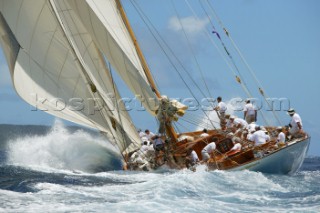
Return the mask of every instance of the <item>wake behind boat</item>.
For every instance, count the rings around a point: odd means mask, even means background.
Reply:
[[[265,131],[270,135],[267,140],[261,142],[257,138],[264,134],[258,127],[255,131],[248,130],[246,126],[257,120],[257,110],[252,114],[249,109],[244,110],[247,124],[227,126],[226,120],[231,121],[233,116],[226,118],[226,111],[218,97],[216,106],[209,101],[210,110],[215,110],[219,119],[218,124],[210,118],[204,109],[200,110],[203,115],[197,114],[192,117],[187,105],[163,95],[158,87],[129,22],[127,15],[119,0],[41,0],[31,7],[26,0],[14,1],[0,0],[0,24],[1,42],[8,64],[15,89],[21,98],[33,106],[53,115],[100,131],[110,143],[117,147],[128,167],[134,170],[149,170],[156,169],[163,165],[176,169],[181,169],[194,166],[194,159],[189,159],[189,155],[197,156],[212,169],[230,170],[247,169],[264,172],[286,174],[295,172],[301,165],[308,149],[310,138],[302,129],[302,122],[294,119],[290,131],[282,125],[263,88],[250,68],[248,67],[256,82],[255,88],[270,108],[275,120],[280,126],[288,139],[277,141],[276,128],[270,124],[260,109],[259,116],[266,126]],[[145,141],[140,137],[123,101],[121,101],[121,92],[114,78],[115,71],[151,116],[156,117],[158,128],[156,136]],[[174,69],[194,99],[198,102],[202,97],[213,99],[206,80],[209,79],[199,69],[202,80],[201,84],[197,83],[179,60],[173,55],[185,74],[181,74],[173,63]],[[212,25],[207,35],[211,38],[213,34],[224,51],[237,87],[242,88],[248,100],[253,99],[253,94],[248,86],[218,30]],[[225,37],[231,41],[242,60],[247,64],[231,37],[229,31],[224,27],[209,1],[204,9],[206,13],[211,12],[221,27]],[[207,135],[203,137],[201,132],[195,130],[204,114],[209,125]],[[172,50],[158,34],[158,42],[167,57],[172,54]],[[135,7],[152,32],[157,32],[139,7]],[[182,131],[178,127],[185,120],[195,125]],[[186,81],[187,76],[194,85],[200,95],[197,95]],[[208,22],[212,23],[211,16],[208,15]],[[153,143],[151,148],[149,142]],[[205,88],[205,92],[200,88]]]

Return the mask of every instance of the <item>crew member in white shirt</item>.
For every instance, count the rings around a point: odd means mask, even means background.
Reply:
[[[256,132],[255,132],[247,138],[251,141],[255,142],[255,146],[258,146],[264,144],[268,141],[270,141],[270,137],[265,131],[261,130],[259,126],[256,127]]]
[[[228,129],[233,128],[233,123],[232,123],[230,118],[233,117],[234,120],[235,117],[229,114],[227,114],[226,117],[227,122],[226,123],[226,128]]]
[[[201,152],[202,157],[202,161],[207,162],[210,158],[216,148],[216,143],[214,142],[212,142],[210,143],[203,148]]]
[[[209,136],[208,132],[207,134],[207,129],[203,129],[203,132],[200,136],[201,138]]]
[[[146,134],[140,129],[138,129],[138,133],[140,138],[146,137]]]
[[[218,105],[213,109],[216,110],[218,112],[220,120],[220,123],[221,129],[225,129],[226,125],[226,121],[225,114],[227,109],[227,105],[223,102],[222,103],[222,98],[219,96],[217,99]]]
[[[199,162],[199,159],[197,154],[194,150],[190,148],[190,149],[187,150],[186,163],[186,167],[189,168],[195,165]]]
[[[277,129],[278,133],[276,146],[279,148],[285,146],[286,144],[286,140],[285,136],[286,137],[283,131],[283,128],[281,126],[277,127]]]
[[[299,114],[296,113],[294,109],[292,109],[292,108],[288,110],[288,113],[291,117],[292,118],[290,123],[289,126],[290,127],[289,132],[292,137],[300,137],[302,133],[303,135],[304,133],[302,127],[302,121],[299,115]]]
[[[242,146],[241,143],[234,141],[233,142],[234,146],[227,152],[226,151],[226,155],[227,155],[232,152],[235,151],[241,151]]]
[[[141,145],[143,145],[144,141],[149,141],[145,133],[140,129],[138,129],[138,134],[141,140]]]
[[[152,132],[150,132],[147,128],[145,131],[145,136],[147,137],[148,141],[152,141],[152,137],[156,135]]]
[[[147,151],[149,150],[148,141],[144,141],[142,146],[140,148],[140,152],[143,154]]]
[[[255,127],[258,126],[255,122],[250,122],[252,123],[248,124],[247,129],[249,133],[253,133],[255,131]]]
[[[252,122],[256,122],[257,118],[257,111],[253,105],[250,101],[251,100],[246,100],[246,103],[244,107],[244,118],[247,122],[249,124]]]
[[[239,129],[243,129],[247,128],[248,124],[244,119],[238,118],[234,116],[230,116],[230,119],[229,119],[233,127],[236,127],[237,129],[241,128]]]

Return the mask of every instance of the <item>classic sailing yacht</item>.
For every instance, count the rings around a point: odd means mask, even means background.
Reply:
[[[175,169],[185,168],[184,162],[187,150],[191,148],[197,152],[199,156],[202,148],[214,138],[218,139],[216,156],[208,161],[208,169],[236,170],[247,169],[256,171],[285,174],[295,172],[301,166],[309,145],[310,138],[306,136],[289,141],[288,146],[276,149],[269,144],[255,148],[245,141],[242,151],[231,156],[224,155],[232,145],[231,141],[226,138],[228,132],[220,129],[213,128],[205,138],[200,138],[201,131],[194,131],[177,134],[173,124],[186,113],[187,106],[160,94],[130,25],[120,0],[40,0],[32,4],[26,0],[0,0],[0,28],[1,44],[6,57],[11,74],[14,87],[21,98],[30,104],[55,116],[86,126],[97,129],[105,136],[107,140],[118,148],[124,160],[133,169],[154,169],[158,167],[154,162],[154,157],[143,160],[142,165],[134,166],[140,162],[133,162],[131,157],[136,155],[141,145],[141,140],[123,102],[118,101],[121,97],[111,71],[111,67],[116,71],[124,82],[140,101],[150,115],[156,117],[159,123],[159,133],[166,142],[164,151],[158,157],[165,157],[164,164]],[[270,134],[275,131],[274,127],[267,127]],[[241,84],[241,79],[237,76],[237,81]]]

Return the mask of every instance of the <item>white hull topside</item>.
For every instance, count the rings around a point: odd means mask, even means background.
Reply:
[[[301,166],[307,153],[310,141],[310,137],[309,137],[299,141],[290,142],[288,146],[268,155],[265,156],[257,160],[252,161],[243,165],[230,169],[229,171],[247,170],[256,171],[264,173],[281,174],[292,174],[296,172]]]

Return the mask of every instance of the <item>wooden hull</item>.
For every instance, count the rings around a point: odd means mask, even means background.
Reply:
[[[242,152],[235,156],[227,158],[223,160],[213,160],[208,163],[208,170],[224,170],[233,171],[248,170],[260,172],[264,173],[281,174],[292,174],[296,172],[301,166],[305,158],[310,142],[310,138],[306,138],[295,141],[290,142],[288,146],[278,149],[274,150],[262,149],[258,151],[253,149]]]
[[[274,128],[270,127],[268,129],[273,136],[270,142],[259,147],[245,148],[241,152],[234,155],[225,156],[226,150],[229,150],[233,145],[224,137],[225,133],[218,130],[213,130],[209,136],[203,139],[197,139],[191,148],[197,152],[201,161],[201,151],[204,147],[204,143],[211,141],[215,137],[219,138],[217,145],[218,154],[215,155],[207,162],[208,170],[226,170],[231,171],[248,170],[266,173],[279,174],[291,174],[296,172],[301,167],[308,150],[310,142],[310,138],[309,136],[289,141],[287,146],[277,148],[273,145],[276,139],[274,135],[277,134]],[[189,134],[195,136],[195,132]]]
[[[213,138],[218,138],[216,153],[209,160],[206,164],[209,171],[218,170],[234,171],[247,170],[255,171],[264,173],[281,174],[293,174],[300,168],[306,156],[310,142],[310,137],[301,138],[289,141],[287,146],[276,148],[274,140],[262,145],[255,147],[252,143],[244,142],[244,148],[239,152],[232,152],[234,153],[227,152],[233,145],[232,141],[224,136],[222,132],[217,131],[210,134],[210,135],[204,138],[198,138],[192,141],[184,140],[171,147],[167,144],[166,158],[164,157],[165,153],[160,154],[157,160],[160,160],[157,164],[162,166],[154,166],[150,165],[148,170],[156,169],[163,166],[174,169],[182,169],[186,168],[186,150],[193,149],[198,155],[201,161],[201,151],[208,142],[213,140]],[[195,170],[194,166],[190,169]]]
[[[288,146],[283,148],[268,155],[264,156],[260,158],[256,158],[249,162],[226,170],[235,171],[248,169],[247,170],[262,172],[264,173],[281,174],[292,174],[296,172],[301,166],[305,158],[309,145],[310,141],[310,137],[307,138],[300,141],[291,142]]]

